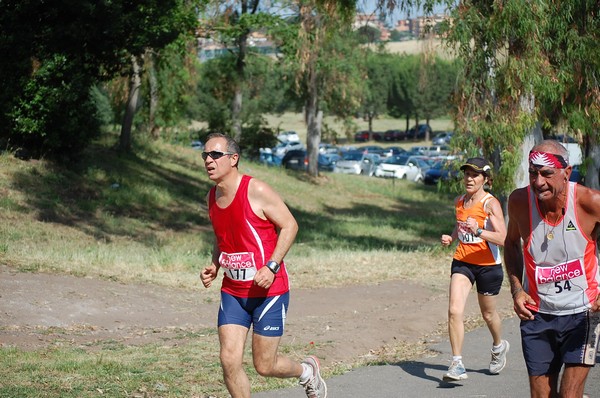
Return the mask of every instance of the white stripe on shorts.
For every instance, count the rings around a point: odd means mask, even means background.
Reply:
[[[594,313],[590,311],[588,314],[588,326],[587,335],[584,348],[584,353],[583,364],[592,366],[595,364],[596,354],[598,347],[599,338],[600,332],[600,313],[596,312]]]

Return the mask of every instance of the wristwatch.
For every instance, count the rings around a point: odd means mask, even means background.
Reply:
[[[265,266],[274,274],[277,274],[280,268],[280,264],[275,261],[271,260],[267,262]]]
[[[483,230],[480,228],[479,227],[476,231],[476,232],[475,236],[478,237],[482,234]]]

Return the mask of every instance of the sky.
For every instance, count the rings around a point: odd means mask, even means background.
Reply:
[[[394,25],[397,20],[416,17],[424,14],[417,9],[412,9],[409,13],[405,11],[398,10],[389,15],[386,21],[393,25]],[[377,0],[357,0],[357,7],[360,12],[361,8],[365,13],[375,13],[375,15],[379,15],[376,10],[377,4]],[[443,13],[445,8],[441,6],[433,9],[435,13]]]

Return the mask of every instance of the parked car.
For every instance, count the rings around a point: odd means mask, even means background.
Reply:
[[[429,170],[424,173],[424,177],[423,182],[428,185],[433,185],[437,184],[439,180],[446,181],[457,178],[459,178],[459,174],[458,170],[452,168],[451,162],[445,161],[438,161],[432,165]]]
[[[361,146],[356,149],[360,151],[367,153],[377,154],[381,156],[384,154],[385,150],[383,147],[376,145],[364,145],[366,146]]]
[[[425,168],[429,167],[425,161],[415,156],[397,155],[388,158],[382,161],[375,171],[375,176],[380,177],[404,179],[415,181],[421,181],[423,178],[423,174],[421,170],[421,166]]]
[[[450,147],[443,145],[434,145],[429,147],[425,150],[423,152],[424,155],[431,157],[445,156],[449,154],[450,150]]]
[[[304,150],[305,148],[303,144],[299,142],[282,142],[278,144],[272,149],[274,155],[279,157],[283,157],[288,151],[293,150]]]
[[[404,148],[394,146],[390,147],[384,148],[383,152],[381,155],[385,157],[393,156],[402,154],[406,154],[407,152]]]
[[[384,132],[383,136],[383,140],[386,141],[397,141],[404,140],[406,137],[406,131],[402,130],[394,129],[392,130],[388,130]]]
[[[453,132],[442,132],[438,134],[432,139],[432,144],[435,145],[448,145],[453,136]]]
[[[264,164],[268,166],[279,166],[281,165],[282,157],[276,156],[273,152],[271,148],[260,148],[259,151],[259,162]]]
[[[204,148],[204,144],[200,141],[196,140],[191,142],[191,146],[193,149],[202,151]]]
[[[574,165],[572,168],[572,172],[569,180],[576,183],[585,184],[584,177],[581,173],[580,169],[580,165]]]
[[[333,172],[350,174],[365,175],[372,176],[378,164],[380,163],[381,159],[380,155],[362,151],[349,151],[342,154],[342,156],[336,163]]]
[[[277,137],[278,140],[283,143],[294,142],[300,142],[300,139],[298,135],[295,131],[287,131],[280,133]]]
[[[306,170],[308,166],[308,158],[306,150],[291,150],[286,153],[281,161],[281,165],[286,169],[299,170]],[[318,170],[323,171],[333,171],[335,165],[335,161],[331,158],[320,153],[318,155]]]
[[[370,140],[369,134],[369,130],[364,130],[357,132],[354,136],[354,140],[357,142],[366,142]],[[383,139],[383,135],[382,133],[373,131],[372,134],[371,139],[377,141],[382,141]]]
[[[412,146],[408,152],[409,155],[425,155],[428,150],[428,147],[426,146]]]
[[[339,152],[339,148],[335,145],[326,143],[320,143],[319,146],[319,152],[322,153],[337,153]]]
[[[432,132],[432,128],[427,124],[419,124],[418,126],[414,126],[409,130],[407,134],[407,138],[412,139],[422,140],[425,139],[427,131],[430,135]]]

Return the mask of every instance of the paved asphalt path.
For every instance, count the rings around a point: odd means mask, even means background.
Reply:
[[[490,358],[491,338],[486,328],[480,328],[471,332],[466,335],[463,356],[469,379],[456,383],[448,383],[441,380],[450,363],[451,353],[450,344],[446,341],[430,347],[440,353],[436,356],[423,358],[413,361],[383,366],[376,366],[359,368],[342,375],[326,380],[328,387],[328,398],[446,398],[471,397],[512,398],[529,397],[528,378],[522,354],[518,319],[512,318],[503,321],[503,338],[509,341],[510,349],[506,368],[498,375],[489,375],[488,368]],[[600,355],[597,355],[597,365],[591,370],[587,380],[585,392],[591,398],[600,398]],[[303,389],[299,386],[293,388],[252,394],[252,398],[306,398]]]

